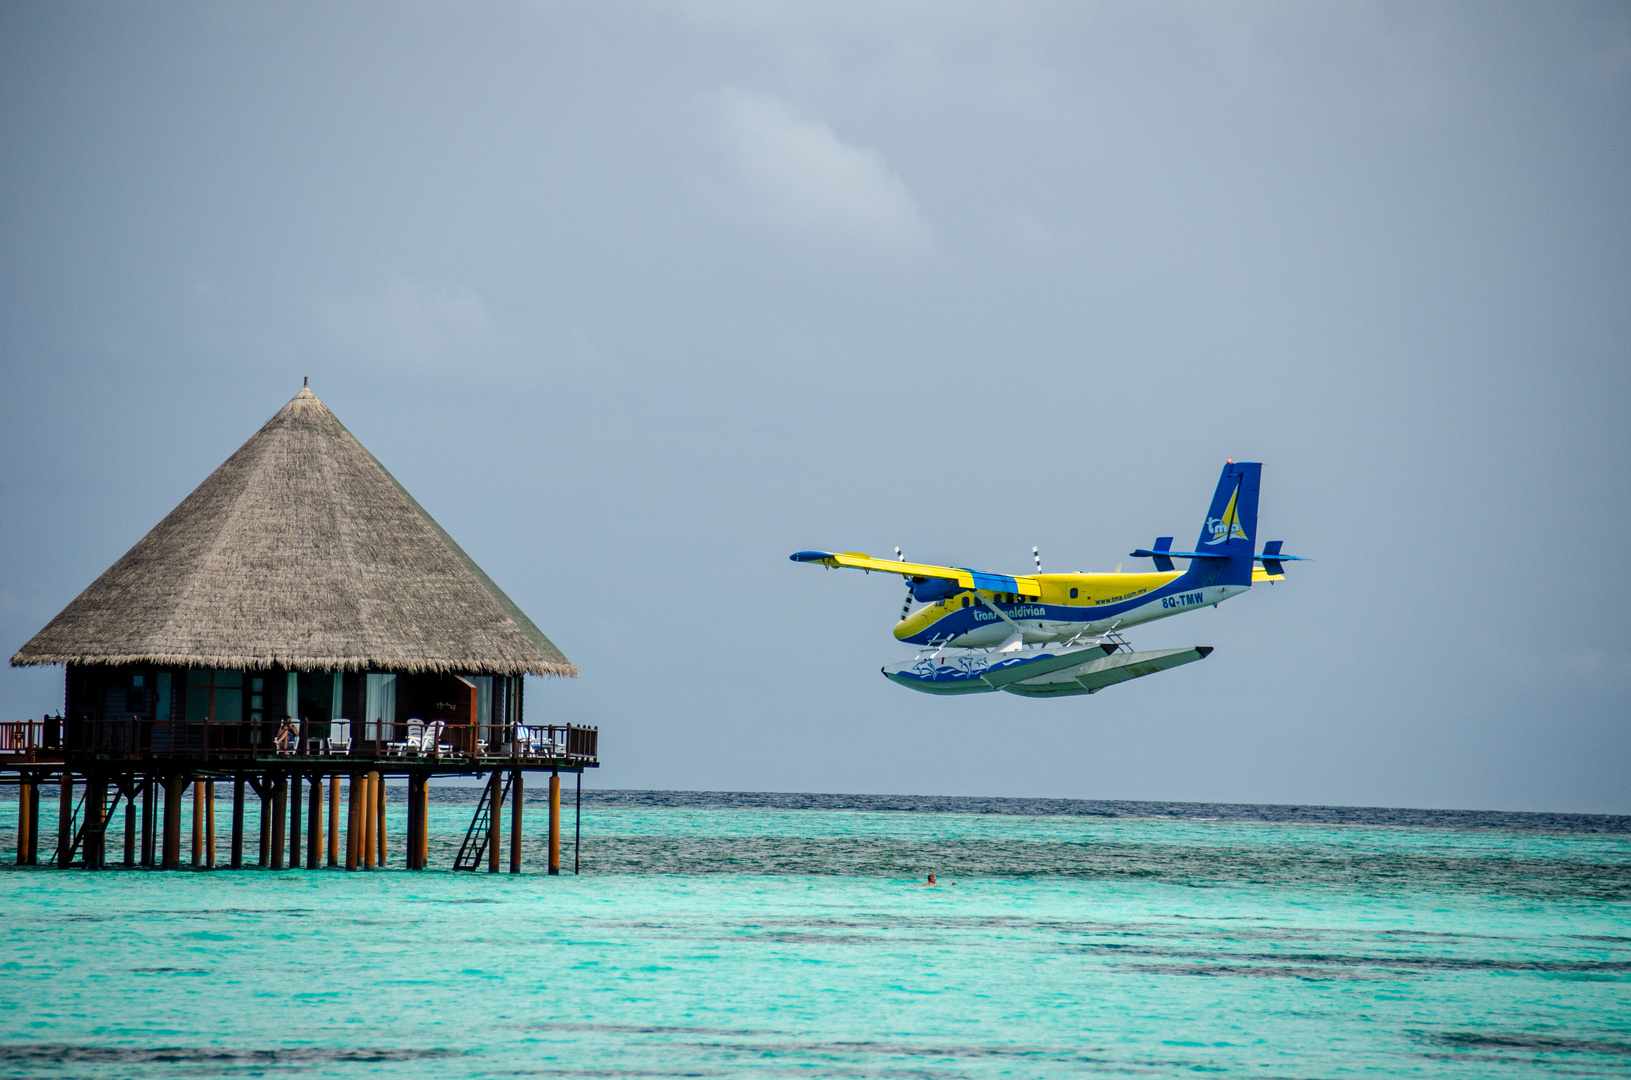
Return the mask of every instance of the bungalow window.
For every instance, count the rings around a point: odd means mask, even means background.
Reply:
[[[186,721],[191,724],[201,724],[207,721],[217,724],[238,723],[243,720],[244,672],[240,671],[229,671],[190,669],[187,674],[186,699]]]

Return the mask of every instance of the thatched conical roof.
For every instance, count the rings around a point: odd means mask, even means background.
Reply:
[[[13,656],[12,665],[140,663],[234,669],[363,670],[576,676],[577,670],[307,387],[297,395],[162,521]]]

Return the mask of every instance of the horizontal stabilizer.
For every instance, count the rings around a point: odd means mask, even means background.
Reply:
[[[1226,559],[1232,557],[1226,554],[1207,552],[1188,552],[1164,550],[1151,550],[1141,548],[1129,553],[1130,557],[1147,557],[1156,559],[1158,567],[1164,569],[1172,569],[1171,558],[1177,557],[1193,559],[1197,558],[1208,559]],[[1163,560],[1168,564],[1164,567],[1160,567]]]
[[[1281,549],[1284,541],[1275,540],[1266,543],[1262,555],[1257,557],[1257,561],[1262,562],[1265,569],[1269,575],[1279,577],[1285,574],[1283,563],[1287,561],[1309,561],[1303,557],[1282,554]]]

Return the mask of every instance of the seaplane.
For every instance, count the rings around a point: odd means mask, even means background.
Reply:
[[[1283,541],[1269,541],[1255,554],[1261,463],[1226,462],[1194,550],[1173,550],[1173,537],[1157,537],[1152,548],[1134,550],[1129,557],[1153,559],[1152,572],[1043,574],[1039,550],[1033,548],[1035,574],[1005,575],[970,568],[911,563],[897,547],[893,561],[859,552],[798,551],[789,557],[796,562],[898,575],[906,580],[907,598],[893,633],[897,640],[920,647],[912,660],[884,666],[882,672],[890,681],[925,693],[945,695],[1003,692],[1029,697],[1059,697],[1094,693],[1106,687],[1204,659],[1214,651],[1211,646],[1135,651],[1123,635],[1133,626],[1219,604],[1254,587],[1284,580],[1286,563],[1305,559],[1282,552]],[[1188,563],[1179,571],[1175,559]]]

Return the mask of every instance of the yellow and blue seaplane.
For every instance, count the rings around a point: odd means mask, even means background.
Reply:
[[[1194,551],[1172,550],[1172,537],[1159,537],[1152,548],[1132,551],[1131,557],[1153,559],[1154,572],[1044,574],[1035,548],[1036,573],[1022,576],[907,562],[897,547],[894,561],[856,552],[801,551],[789,557],[794,561],[896,574],[906,578],[908,595],[893,636],[921,648],[914,660],[883,667],[883,675],[901,685],[932,694],[1006,692],[1034,698],[1090,694],[1105,687],[1205,658],[1211,646],[1135,652],[1121,634],[1129,627],[1223,602],[1256,585],[1284,580],[1285,563],[1303,558],[1282,553],[1283,541],[1267,541],[1261,554],[1254,554],[1261,463],[1230,461],[1225,465]],[[1175,567],[1178,558],[1189,562],[1182,572]]]

